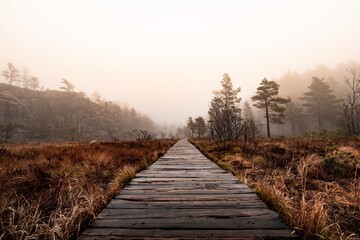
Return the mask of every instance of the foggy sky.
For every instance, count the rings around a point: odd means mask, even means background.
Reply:
[[[44,88],[59,89],[62,78],[66,78],[75,86],[75,90],[86,92],[89,97],[96,90],[106,99],[126,103],[160,123],[184,124],[188,116],[196,117],[200,115],[206,117],[213,90],[219,89],[223,73],[228,73],[236,87],[240,86],[242,90],[240,94],[244,101],[253,95],[259,82],[265,77],[271,79],[280,76],[290,70],[301,72],[318,64],[325,64],[331,67],[338,63],[350,60],[360,61],[360,0],[317,1],[231,1],[183,0],[179,1],[157,0],[108,1],[68,0],[57,1],[39,0],[0,0],[0,71],[5,70],[7,62],[11,62],[19,69],[26,67],[37,77]]]

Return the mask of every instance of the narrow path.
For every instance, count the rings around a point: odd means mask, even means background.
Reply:
[[[81,240],[90,239],[161,239],[165,238],[178,239],[262,239],[286,239],[290,238],[291,229],[279,218],[278,214],[268,208],[253,191],[233,176],[220,168],[204,156],[192,145],[186,140],[180,140],[161,158],[146,170],[138,173],[128,186],[121,191],[98,216],[96,220],[87,228],[79,239]]]

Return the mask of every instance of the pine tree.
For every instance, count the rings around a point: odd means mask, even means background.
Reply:
[[[62,82],[61,83],[65,85],[61,87],[59,88],[63,90],[64,90],[70,93],[73,92],[75,87],[67,80],[66,79],[62,79]]]
[[[200,117],[195,118],[195,124],[197,133],[199,138],[203,137],[204,136],[206,131],[206,127],[205,120],[204,121],[203,117],[199,116]]]
[[[191,138],[194,137],[196,130],[196,125],[193,120],[192,117],[189,117],[187,122],[187,126],[190,131],[190,136]]]
[[[5,79],[6,82],[8,82],[8,84],[12,85],[12,84],[20,81],[19,76],[20,78],[20,75],[19,70],[16,69],[12,63],[8,63],[8,69],[4,71],[3,72],[2,74]]]
[[[339,107],[339,101],[333,93],[333,89],[330,89],[329,84],[322,78],[312,77],[312,83],[308,86],[309,90],[308,92],[304,93],[304,97],[301,99],[306,102],[303,104],[306,108],[308,114],[315,119],[316,119],[319,131],[322,130],[325,122],[332,122],[336,118]]]
[[[279,85],[274,81],[269,81],[265,78],[264,78],[257,89],[256,94],[251,99],[255,102],[254,106],[261,109],[265,109],[265,115],[267,126],[267,135],[269,139],[271,137],[270,128],[270,122],[277,124],[282,124],[285,117],[284,114],[285,109],[285,104],[289,103],[290,100],[278,96],[279,90]]]
[[[246,101],[244,102],[243,113],[243,129],[244,141],[246,145],[247,139],[254,140],[258,132],[255,122],[252,109],[248,101]]]
[[[231,79],[228,74],[225,73],[221,82],[222,88],[220,91],[215,91],[208,114],[209,114],[210,132],[213,139],[218,145],[222,144],[226,149],[228,141],[232,140],[236,140],[240,138],[241,134],[241,113],[240,104],[241,98],[237,97],[237,95],[240,91],[240,88],[233,89],[233,85]]]
[[[29,83],[29,87],[34,90],[39,88],[39,84],[40,84],[39,80],[35,77],[31,77]]]

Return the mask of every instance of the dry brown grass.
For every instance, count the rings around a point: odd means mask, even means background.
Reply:
[[[211,159],[230,171],[241,180],[249,185],[269,206],[273,208],[305,239],[359,239],[360,233],[360,182],[359,178],[360,166],[359,142],[353,141],[343,141],[336,143],[329,141],[309,139],[290,139],[286,140],[264,140],[252,143],[244,148],[240,142],[234,142],[230,150],[218,150],[216,146],[208,140],[194,141],[196,146]]]
[[[0,239],[75,239],[83,229],[121,188],[134,177],[137,172],[145,168],[164,154],[174,141],[161,140],[162,141],[109,143],[84,144],[78,143],[50,144],[24,145],[5,145],[0,148]]]

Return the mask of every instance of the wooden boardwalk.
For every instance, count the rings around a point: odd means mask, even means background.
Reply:
[[[79,239],[161,239],[165,238],[178,239],[285,239],[292,238],[290,229],[280,218],[278,214],[268,208],[250,188],[240,182],[232,175],[221,169],[215,164],[205,157],[192,145],[185,140],[180,140],[161,158],[146,170],[139,173],[109,204],[98,216],[96,220],[83,232]]]

